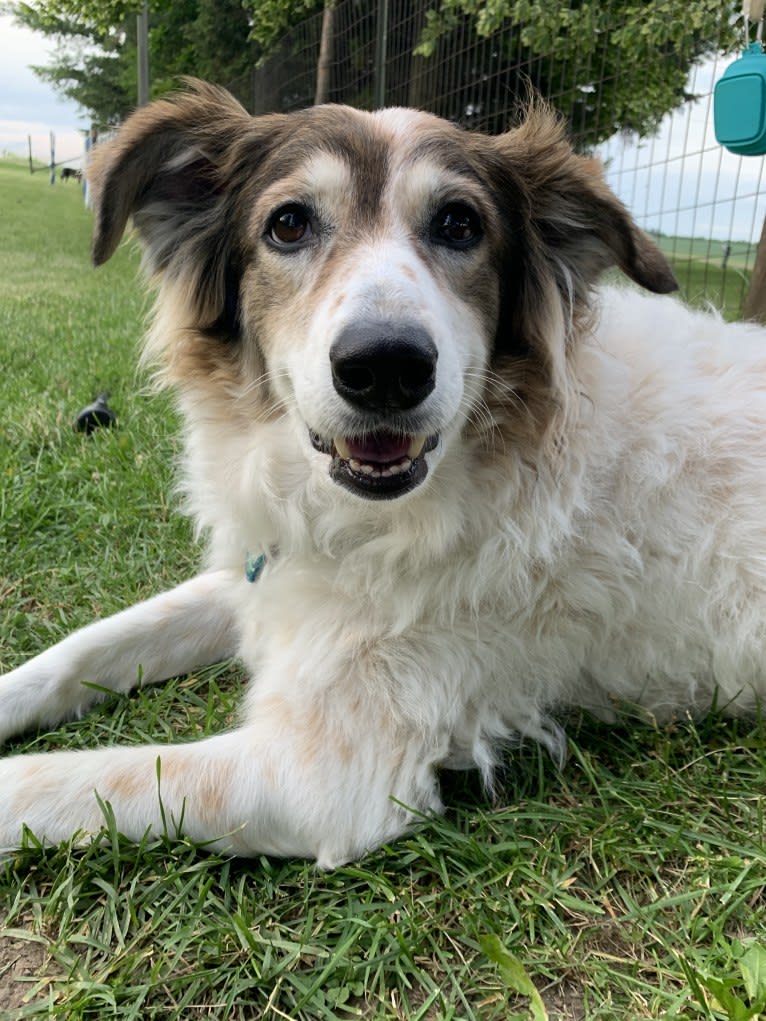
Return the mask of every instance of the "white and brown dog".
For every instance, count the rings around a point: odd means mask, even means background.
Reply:
[[[110,257],[131,216],[159,291],[147,352],[176,389],[185,421],[185,484],[191,511],[208,540],[208,571],[174,590],[82,630],[0,679],[0,739],[82,713],[99,695],[87,682],[123,692],[238,653],[252,673],[240,724],[229,732],[191,743],[19,756],[0,761],[0,847],[17,845],[24,824],[48,842],[99,829],[105,800],[131,839],[175,824],[193,838],[237,854],[308,855],[331,867],[399,835],[417,813],[439,811],[438,769],[474,765],[490,780],[502,743],[515,735],[536,739],[560,756],[564,739],[549,713],[574,704],[608,717],[619,702],[634,702],[659,717],[704,713],[714,702],[728,712],[751,712],[766,693],[766,331],[690,311],[674,300],[629,290],[593,290],[600,272],[615,264],[642,287],[663,294],[676,286],[665,260],[606,187],[595,164],[572,153],[554,116],[538,106],[521,126],[498,138],[471,134],[424,113],[394,108],[370,114],[336,106],[253,119],[224,92],[198,84],[136,113],[102,154],[95,175],[97,264]]]

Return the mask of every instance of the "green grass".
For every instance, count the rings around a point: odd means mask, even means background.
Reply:
[[[661,248],[670,259],[677,260],[689,259],[720,266],[724,258],[725,241],[698,237],[683,237],[652,232],[652,236],[657,240]],[[747,241],[732,241],[726,262],[728,267],[742,270],[752,268],[755,258],[757,245]]]
[[[25,1005],[6,1010],[5,1017],[180,1019],[540,1019],[734,1018],[750,1016],[749,997],[760,1000],[759,955],[766,944],[763,792],[766,758],[763,726],[709,721],[703,725],[666,728],[629,722],[613,729],[579,717],[569,722],[570,758],[561,774],[533,746],[509,753],[504,784],[493,805],[470,774],[444,777],[447,815],[357,863],[324,875],[303,861],[228,861],[182,842],[156,841],[136,847],[121,840],[108,818],[104,837],[87,848],[24,849],[0,868],[0,983],[13,937],[37,949],[39,969],[29,969]],[[136,253],[127,247],[98,272],[88,265],[89,217],[74,186],[55,185],[13,163],[0,163],[3,222],[0,237],[0,668],[11,667],[77,626],[181,580],[195,570],[189,525],[170,508],[176,425],[167,399],[143,395],[133,367],[146,304],[135,281]],[[113,741],[167,740],[219,730],[231,722],[241,689],[241,672],[231,664],[107,703],[80,721],[16,742],[8,751],[90,747]],[[70,428],[77,410],[106,388],[119,417],[118,428],[83,437]]]
[[[730,321],[741,317],[755,260],[756,246],[747,242],[732,242],[730,252],[724,266],[724,242],[699,238],[688,238],[665,235],[653,235],[672,265],[683,297],[692,304],[700,306],[712,306],[717,309]]]

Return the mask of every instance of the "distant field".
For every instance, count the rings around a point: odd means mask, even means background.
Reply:
[[[672,264],[683,295],[691,303],[697,305],[712,305],[730,320],[740,318],[747,293],[756,253],[757,245],[744,241],[732,241],[726,258],[726,243],[718,239],[693,238],[650,233]]]
[[[727,243],[717,239],[693,238],[651,233],[666,255],[673,260],[692,260],[705,263],[720,268],[724,258]],[[727,262],[728,269],[751,270],[754,262],[757,245],[744,241],[732,241],[730,245],[730,250]]]

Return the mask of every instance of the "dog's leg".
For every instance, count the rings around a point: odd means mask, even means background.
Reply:
[[[50,725],[79,714],[101,696],[88,682],[118,692],[127,692],[139,683],[151,683],[187,672],[191,669],[227,658],[236,651],[237,640],[229,598],[233,580],[230,572],[220,571],[201,575],[167,592],[78,631],[0,679],[0,741],[31,728]]]
[[[414,728],[405,731],[387,722],[380,706],[328,705],[328,699],[300,695],[288,699],[274,693],[254,700],[249,721],[235,731],[183,745],[123,747],[17,756],[0,761],[0,848],[18,847],[24,822],[39,839],[54,843],[80,833],[96,833],[105,821],[99,801],[111,805],[118,831],[133,841],[150,834],[183,834],[214,848],[241,855],[261,853],[316,858],[322,867],[332,867],[403,833],[412,816],[397,801],[423,812],[440,808],[433,766],[439,750]]]

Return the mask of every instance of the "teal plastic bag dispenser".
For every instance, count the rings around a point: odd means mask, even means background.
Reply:
[[[713,101],[715,140],[731,152],[740,155],[766,155],[766,55],[760,42],[752,42],[743,52],[741,56],[730,65],[715,86]]]

